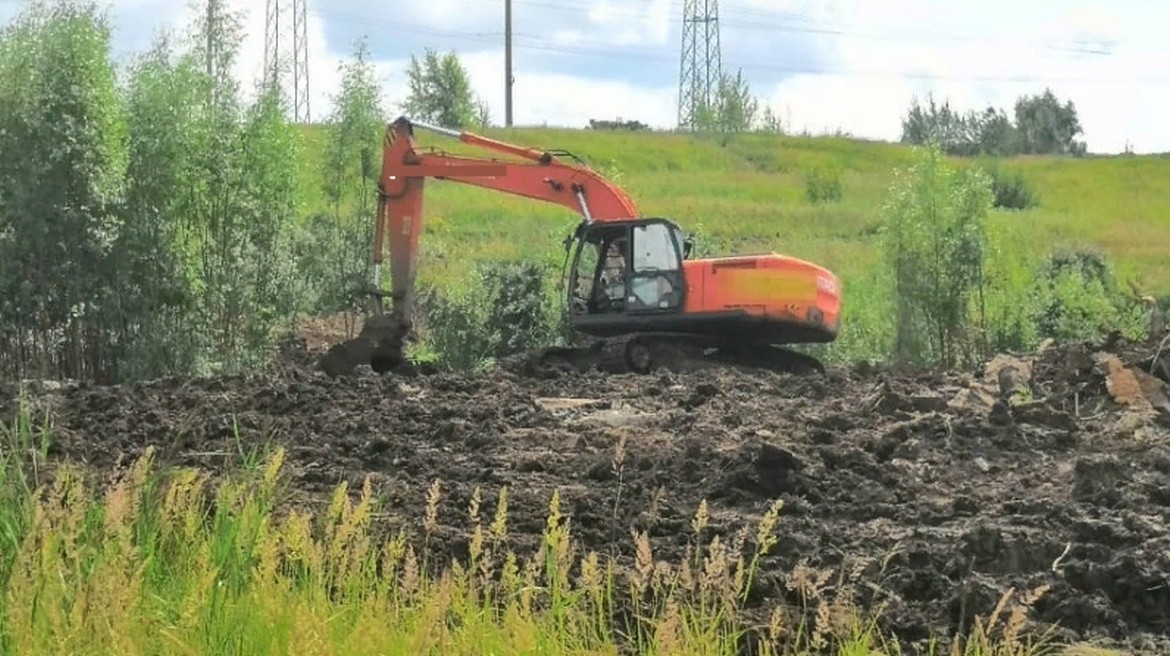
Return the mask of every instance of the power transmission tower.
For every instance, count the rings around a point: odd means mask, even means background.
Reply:
[[[294,37],[293,47],[294,59],[294,107],[295,121],[306,123],[310,122],[309,92],[308,42],[307,35],[307,0],[293,0],[293,15]]]
[[[280,5],[279,0],[266,0],[265,23],[264,65],[263,86],[268,89],[274,86],[279,86],[281,78],[280,45],[281,28],[280,23]]]
[[[678,124],[680,128],[695,130],[700,111],[714,106],[722,77],[722,69],[718,5],[718,0],[684,0],[679,89]]]
[[[286,69],[287,44],[291,43],[293,87],[292,91],[294,118],[295,122],[310,122],[307,23],[307,0],[266,0],[266,20],[264,66],[264,84],[267,89],[273,86],[281,87]],[[291,3],[291,21],[282,20],[286,15],[282,12]],[[292,29],[291,39],[285,30],[290,22]]]
[[[218,71],[218,45],[223,37],[222,22],[223,17],[219,0],[207,0],[206,11],[206,23],[205,28],[206,46],[205,57],[206,73],[210,81],[208,101],[210,106],[214,106],[217,100],[215,79]]]

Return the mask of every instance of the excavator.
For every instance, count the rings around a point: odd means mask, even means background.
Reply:
[[[594,346],[545,349],[539,356],[542,364],[566,364],[582,371],[617,361],[621,370],[642,373],[686,361],[740,364],[795,372],[824,371],[819,360],[783,346],[831,342],[838,336],[841,290],[837,275],[822,266],[790,256],[772,253],[693,259],[693,242],[671,218],[643,215],[626,192],[568,152],[532,148],[400,117],[385,130],[372,249],[373,277],[371,313],[356,338],[335,345],[321,359],[321,368],[331,376],[350,374],[363,364],[382,374],[405,364],[404,344],[411,333],[419,239],[422,232],[424,187],[428,178],[462,183],[564,206],[582,218],[565,242],[566,261],[572,255],[562,311],[574,332],[594,339]],[[418,128],[512,158],[476,157],[420,148],[414,137]],[[391,288],[387,293],[382,284],[385,246],[389,245]]]

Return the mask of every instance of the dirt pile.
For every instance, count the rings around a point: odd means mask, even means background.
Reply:
[[[120,387],[64,388],[40,392],[36,404],[51,409],[56,433],[51,455],[106,468],[128,461],[153,444],[164,461],[213,468],[237,461],[241,448],[270,443],[286,445],[293,490],[307,498],[324,498],[341,479],[357,486],[368,473],[386,500],[387,526],[418,526],[431,480],[442,480],[441,520],[452,555],[464,549],[467,504],[475,486],[483,486],[485,508],[493,508],[497,487],[508,484],[512,547],[528,549],[542,530],[550,494],[555,487],[583,548],[630,553],[629,527],[648,529],[657,558],[677,561],[691,537],[690,519],[703,498],[710,504],[711,534],[730,535],[757,522],[773,497],[784,500],[777,546],[761,566],[755,603],[789,595],[783,576],[800,563],[857,576],[863,602],[885,603],[885,626],[909,641],[951,631],[990,611],[1007,587],[1053,586],[1036,604],[1036,619],[1057,624],[1067,638],[1106,638],[1168,650],[1170,629],[1170,419],[1157,400],[1121,402],[1136,389],[1152,397],[1170,376],[1152,348],[1114,344],[1107,359],[1092,345],[1048,349],[1028,359],[999,358],[978,375],[909,375],[865,368],[835,369],[812,379],[731,370],[620,376],[559,374],[536,378],[501,370],[465,375],[328,377],[291,358],[270,376],[162,380]],[[620,442],[624,457],[619,475],[612,464]],[[11,415],[16,405],[4,396],[0,414]]]

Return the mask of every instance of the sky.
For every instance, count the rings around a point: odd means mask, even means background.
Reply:
[[[1110,3],[1051,0],[719,0],[721,63],[727,72],[741,71],[763,106],[770,106],[790,132],[844,132],[860,138],[898,140],[901,120],[913,98],[947,100],[959,111],[996,106],[1010,113],[1017,97],[1050,89],[1061,99],[1075,103],[1090,152],[1170,152],[1170,122],[1163,118],[1170,105],[1170,41],[1160,39],[1170,21],[1170,1],[1116,0]],[[663,129],[676,125],[683,0],[513,0],[514,121],[517,125],[584,126],[592,119],[637,120]],[[406,68],[410,55],[422,55],[426,48],[459,53],[478,96],[489,104],[492,121],[504,122],[504,0],[307,0],[312,118],[325,118],[338,85],[339,67],[360,37],[366,37],[385,90],[386,107],[395,115],[407,93]],[[114,24],[114,54],[125,58],[148,47],[159,29],[182,29],[192,10],[189,0],[108,0]],[[260,74],[263,57],[265,0],[224,0],[242,14],[245,33],[236,72],[247,87]],[[0,0],[0,20],[5,22],[19,9],[19,0]]]

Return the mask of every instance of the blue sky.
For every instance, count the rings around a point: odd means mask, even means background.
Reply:
[[[1019,95],[1049,88],[1077,105],[1090,151],[1117,152],[1129,145],[1137,152],[1170,151],[1170,127],[1163,117],[1170,102],[1170,43],[1159,36],[1170,20],[1170,3],[1149,1],[1079,2],[1060,0],[886,0],[720,0],[721,37],[724,68],[742,69],[756,95],[782,118],[790,130],[843,131],[867,138],[898,139],[901,117],[912,97],[931,93],[963,110],[995,105],[1009,110]],[[665,127],[675,122],[682,0],[513,0],[514,28],[515,119],[517,123],[583,126],[591,118],[625,118]],[[326,114],[337,83],[337,68],[357,37],[366,36],[378,63],[389,106],[404,98],[406,58],[429,47],[461,54],[476,90],[490,105],[494,120],[503,120],[503,0],[331,0],[308,0],[313,116]],[[191,8],[185,0],[112,0],[116,53],[124,56],[147,47],[155,30],[182,25]],[[245,14],[246,36],[237,73],[248,81],[259,73],[263,47],[264,0],[225,0]],[[14,0],[0,0],[0,20],[7,20],[20,4]]]

